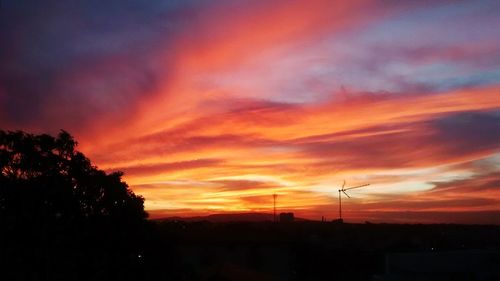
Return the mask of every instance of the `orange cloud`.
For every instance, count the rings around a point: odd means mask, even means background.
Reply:
[[[311,41],[332,40],[345,29],[352,28],[386,16],[396,10],[382,11],[371,1],[338,2],[326,1],[293,1],[286,4],[260,3],[244,9],[237,6],[211,10],[198,18],[190,29],[157,55],[159,65],[165,67],[166,79],[148,91],[148,97],[138,101],[124,125],[113,129],[106,128],[98,133],[81,136],[83,149],[102,169],[126,171],[125,178],[137,192],[145,196],[148,210],[162,214],[173,213],[205,214],[210,212],[265,211],[270,209],[270,193],[280,193],[280,208],[311,218],[323,215],[332,218],[336,215],[337,187],[345,177],[353,184],[371,182],[376,190],[360,191],[360,199],[347,206],[347,211],[370,212],[393,212],[407,207],[412,211],[437,211],[479,210],[478,205],[489,206],[483,210],[499,207],[484,194],[471,198],[441,199],[432,193],[425,193],[425,201],[412,196],[434,188],[439,177],[446,175],[445,181],[450,182],[469,175],[470,170],[457,166],[490,157],[499,152],[500,135],[495,134],[497,117],[492,112],[500,109],[500,87],[494,86],[442,91],[401,93],[369,92],[331,88],[308,81],[308,92],[296,100],[283,98],[288,92],[280,92],[282,73],[296,74],[296,69],[287,69],[286,59],[292,54],[307,54],[304,50]],[[298,68],[317,63],[299,59],[291,65]],[[320,55],[329,56],[329,52],[317,46]],[[387,194],[395,194],[395,199],[387,200]],[[472,135],[462,134],[466,126]],[[488,137],[473,138],[478,134],[487,134]],[[334,55],[331,61],[342,60]],[[431,61],[432,56],[423,55]]]
[[[431,192],[421,193],[436,184],[432,182],[449,173],[449,179],[454,179],[455,166],[485,158],[499,151],[498,117],[487,113],[500,107],[496,87],[475,90],[451,92],[427,96],[400,96],[384,95],[374,98],[362,97],[316,105],[297,105],[257,103],[238,104],[246,108],[203,117],[196,117],[169,130],[132,137],[111,145],[116,153],[97,154],[91,158],[99,160],[102,168],[124,170],[126,179],[136,191],[146,197],[149,211],[166,213],[170,210],[189,209],[191,214],[249,211],[269,211],[272,202],[269,194],[280,193],[280,208],[311,218],[323,216],[334,218],[336,213],[337,187],[345,177],[353,183],[373,182],[373,187],[384,195],[372,194],[372,188],[361,192],[361,197],[346,204],[346,212],[392,212],[404,209],[410,211],[434,211],[491,210],[500,206],[484,192],[471,196],[443,198]],[[394,192],[395,198],[386,197]],[[368,110],[370,114],[357,114]]]

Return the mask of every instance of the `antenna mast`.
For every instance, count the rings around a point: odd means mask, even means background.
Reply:
[[[356,188],[364,187],[369,185],[370,184],[366,184],[352,187],[345,188],[346,181],[344,179],[341,189],[338,190],[339,194],[339,221],[343,222],[342,221],[342,205],[341,200],[342,196],[341,193],[345,193],[343,194],[348,198],[352,198],[345,192],[348,190]]]

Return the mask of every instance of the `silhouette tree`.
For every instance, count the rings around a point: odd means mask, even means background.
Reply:
[[[36,135],[19,131],[13,132],[0,130],[0,273],[7,280],[131,280],[141,272],[142,262],[138,257],[145,250],[148,227],[147,214],[144,210],[144,199],[140,196],[135,195],[121,178],[122,172],[107,173],[95,167],[85,155],[75,149],[77,144],[71,135],[62,130],[56,138],[46,134]]]
[[[29,134],[21,131],[11,132],[0,131],[0,218],[6,222],[23,221],[71,223],[88,219],[103,218],[116,221],[135,221],[144,219],[147,215],[143,206],[144,199],[140,196],[135,195],[121,179],[122,173],[116,172],[108,174],[94,166],[84,154],[75,150],[77,143],[68,132],[61,131],[56,138],[46,134],[38,135]]]

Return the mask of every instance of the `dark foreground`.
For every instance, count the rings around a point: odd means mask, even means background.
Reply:
[[[342,224],[311,222],[296,222],[284,224],[267,222],[253,223],[168,222],[149,222],[132,230],[118,229],[104,223],[93,225],[86,229],[56,229],[44,232],[50,237],[39,237],[36,231],[19,234],[1,234],[0,255],[3,280],[500,280],[500,226],[428,225],[353,224]]]

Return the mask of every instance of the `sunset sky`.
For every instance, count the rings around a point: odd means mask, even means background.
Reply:
[[[146,197],[145,206],[151,217],[203,215],[230,212],[272,212],[272,193],[278,194],[278,211],[292,211],[299,217],[330,220],[338,217],[338,189],[346,179],[348,186],[370,183],[368,187],[352,190],[343,208],[346,221],[500,223],[500,1],[156,1],[37,1],[2,0],[0,4],[0,129],[56,134],[62,128],[75,136],[81,149],[100,169],[125,171],[124,179],[136,193]]]

